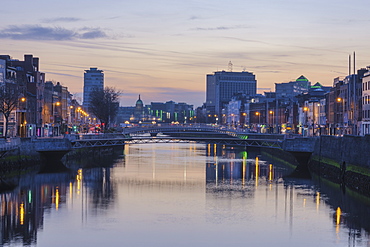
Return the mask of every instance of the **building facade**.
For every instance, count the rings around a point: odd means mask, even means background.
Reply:
[[[242,71],[244,72],[233,72],[219,71],[214,73],[206,75],[206,103],[207,115],[219,117],[221,116],[222,110],[229,102],[233,96],[237,93],[243,93],[252,96],[256,94],[257,82],[254,74],[250,72]]]
[[[361,130],[361,134],[363,135],[370,134],[370,71],[369,71],[364,74],[364,75],[362,79],[362,115]]]
[[[103,70],[99,70],[96,68],[90,68],[90,70],[85,70],[84,77],[83,98],[83,106],[88,112],[90,105],[90,96],[91,92],[95,89],[103,90],[104,88],[104,75]]]

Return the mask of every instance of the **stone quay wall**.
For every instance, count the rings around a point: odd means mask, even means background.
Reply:
[[[344,185],[351,189],[355,190],[367,195],[370,195],[370,135],[362,136],[353,136],[347,135],[342,137],[330,136],[321,136],[317,141],[315,145],[314,151],[309,162],[309,169],[320,177],[329,179],[330,180]]]

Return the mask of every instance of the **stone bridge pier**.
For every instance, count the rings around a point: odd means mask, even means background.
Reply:
[[[53,139],[38,139],[34,140],[35,144],[35,150],[40,154],[42,162],[41,167],[41,172],[45,172],[60,171],[69,170],[62,164],[61,160],[64,155],[72,150],[72,146],[71,142],[67,139]]]
[[[292,174],[289,175],[292,177],[305,178],[309,178],[311,177],[308,166],[308,163],[313,152],[314,152],[316,141],[319,139],[315,138],[296,138],[294,139],[285,139],[283,143],[283,150],[292,154],[295,158],[298,164],[295,170]]]

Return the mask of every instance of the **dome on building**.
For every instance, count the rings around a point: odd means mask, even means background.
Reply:
[[[143,102],[140,98],[140,94],[139,97],[137,101],[136,102],[136,106],[140,105],[143,106]]]

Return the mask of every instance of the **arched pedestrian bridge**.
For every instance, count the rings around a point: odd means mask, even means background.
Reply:
[[[162,143],[180,143],[189,142],[206,143],[235,146],[248,147],[255,147],[274,148],[283,150],[292,153],[303,167],[307,167],[306,163],[314,150],[316,138],[301,138],[278,134],[267,134],[251,133],[247,131],[238,129],[231,129],[220,127],[191,125],[189,126],[157,126],[125,129],[122,133],[102,134],[68,135],[64,138],[56,139],[51,138],[37,139],[35,141],[36,151],[51,158],[61,157],[66,153],[74,149],[85,148],[120,146],[127,144]]]
[[[122,146],[126,144],[161,143],[176,143],[191,142],[206,143],[247,147],[257,147],[276,148],[290,151],[313,152],[314,139],[310,138],[292,138],[289,136],[281,134],[267,134],[251,133],[244,129],[232,129],[221,126],[195,125],[155,125],[157,126],[126,128],[122,133],[102,134],[66,135],[61,142],[70,144],[63,144],[66,150],[81,148],[112,146]],[[45,151],[52,150],[56,148],[63,149],[60,145],[56,145],[55,138],[52,142],[47,138],[42,139],[37,139],[36,148],[39,151]]]

